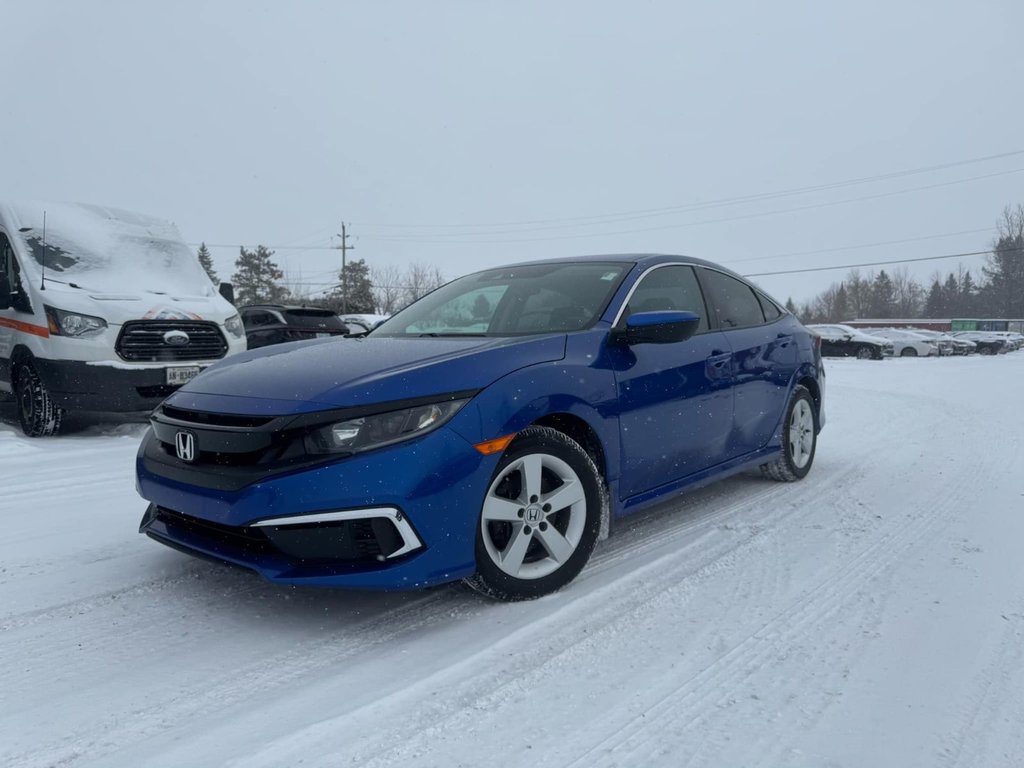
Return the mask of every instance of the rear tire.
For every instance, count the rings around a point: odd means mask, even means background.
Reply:
[[[64,411],[54,403],[46,387],[30,362],[20,362],[15,369],[14,387],[18,406],[19,419],[23,432],[30,437],[39,437],[50,436],[58,433],[63,419]]]
[[[564,434],[548,427],[530,427],[519,434],[500,460],[482,504],[476,535],[476,574],[465,581],[470,587],[494,599],[509,601],[533,599],[556,591],[574,579],[588,560],[599,538],[605,494],[602,480],[593,461],[580,445]]]
[[[767,477],[780,482],[793,482],[806,476],[810,470],[815,456],[818,418],[816,407],[810,392],[804,386],[797,386],[794,390],[787,408],[783,429],[783,454],[773,462],[761,465],[762,473]]]

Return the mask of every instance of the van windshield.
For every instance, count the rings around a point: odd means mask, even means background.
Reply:
[[[183,242],[177,229],[172,223],[140,214],[87,204],[46,204],[46,227],[44,240],[42,206],[37,210],[19,210],[19,235],[30,258],[26,267],[37,273],[45,272],[47,279],[72,284],[87,290],[120,293],[152,292],[199,296],[213,295],[213,286],[200,265],[196,254]]]

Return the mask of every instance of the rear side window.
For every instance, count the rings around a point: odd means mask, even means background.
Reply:
[[[757,293],[757,298],[761,305],[764,317],[766,322],[771,322],[777,319],[783,314],[775,303],[763,295],[764,294]]]
[[[330,311],[312,308],[286,310],[285,314],[290,325],[319,327],[338,330],[346,328],[337,314]]]
[[[670,265],[656,268],[642,278],[627,303],[625,316],[641,312],[658,311],[689,311],[700,315],[700,324],[697,332],[705,331],[709,328],[706,305],[693,268],[689,266]]]
[[[708,293],[709,302],[716,313],[719,324],[722,329],[738,328],[759,325],[765,323],[765,317],[758,299],[753,289],[745,283],[721,272],[705,269],[702,275],[702,280]]]

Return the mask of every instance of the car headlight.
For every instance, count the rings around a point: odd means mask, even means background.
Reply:
[[[239,315],[235,314],[225,320],[224,325],[228,332],[236,338],[243,338],[245,335],[244,325]]]
[[[48,328],[51,334],[75,338],[86,338],[98,335],[107,328],[107,322],[101,318],[78,313],[65,311],[49,306],[43,306],[48,320]]]
[[[351,454],[385,446],[424,435],[438,428],[448,421],[468,402],[467,398],[423,405],[371,415],[334,423],[314,430],[305,437],[306,450],[313,454]]]

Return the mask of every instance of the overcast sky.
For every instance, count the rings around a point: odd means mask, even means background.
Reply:
[[[0,196],[104,203],[175,220],[187,241],[229,245],[212,249],[222,279],[230,276],[239,245],[268,244],[294,283],[327,284],[340,263],[336,234],[345,220],[359,257],[374,265],[422,262],[439,266],[447,277],[504,262],[584,253],[669,252],[710,258],[745,274],[947,254],[986,248],[1003,205],[1024,202],[1024,4],[1018,0],[858,0],[850,2],[480,2],[148,2],[116,0],[93,2],[4,2]],[[754,278],[776,297],[806,299],[844,275],[839,271]],[[918,278],[956,268],[957,259],[911,265]],[[1001,157],[917,173],[903,173],[995,156]],[[774,194],[823,185],[832,187],[782,197]],[[914,242],[852,248],[896,239]],[[976,270],[980,258],[960,260]]]

